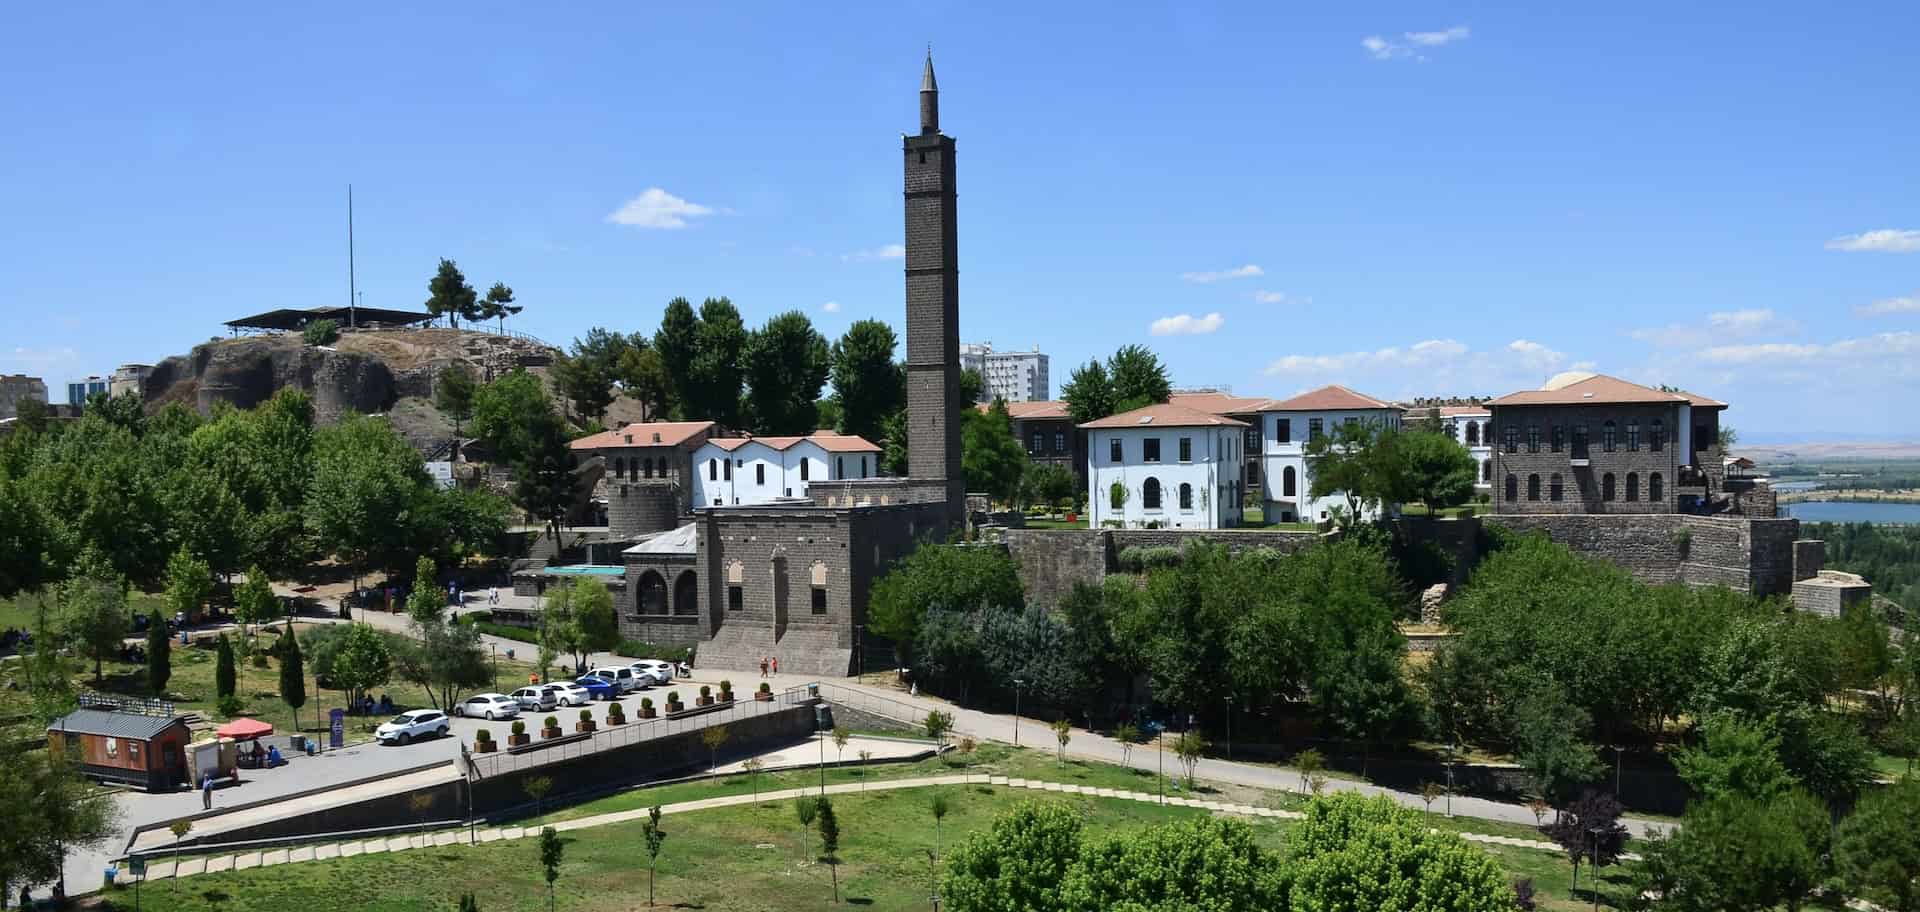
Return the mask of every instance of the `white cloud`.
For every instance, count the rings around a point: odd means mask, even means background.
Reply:
[[[1849,252],[1920,253],[1920,230],[1906,229],[1879,229],[1861,233],[1836,237],[1826,242],[1825,249]]]
[[[1372,395],[1387,398],[1456,394],[1499,395],[1515,390],[1537,387],[1547,376],[1567,368],[1569,356],[1537,341],[1521,339],[1481,349],[1454,338],[1439,338],[1377,349],[1319,354],[1292,354],[1269,363],[1264,374],[1310,385],[1340,382]]]
[[[686,227],[688,218],[702,217],[715,213],[713,208],[687,201],[657,187],[650,187],[607,216],[605,221],[615,224],[646,228],[675,229]]]
[[[1823,364],[1836,369],[1866,368],[1877,371],[1892,369],[1909,375],[1915,371],[1914,356],[1920,356],[1920,333],[1903,331],[1826,343],[1767,343],[1718,346],[1705,349],[1700,356],[1705,361],[1721,365],[1754,365],[1773,366],[1799,364]]]
[[[1565,361],[1565,355],[1543,344],[1523,339],[1517,339],[1507,345],[1506,350],[1514,355],[1523,366],[1540,371],[1554,371]]]
[[[1752,308],[1709,313],[1701,324],[1677,323],[1661,327],[1637,329],[1628,333],[1631,338],[1662,348],[1696,348],[1769,333],[1782,334],[1797,333],[1800,328],[1797,322],[1780,316],[1769,308]]]
[[[904,257],[905,249],[903,244],[889,244],[878,247],[862,250],[842,255],[841,260],[851,262],[862,262],[879,260],[900,259]]]
[[[1247,264],[1239,267],[1220,271],[1198,271],[1182,273],[1181,278],[1188,282],[1204,284],[1226,280],[1264,276],[1264,271],[1259,265]]]
[[[1400,367],[1416,367],[1458,357],[1470,351],[1464,343],[1449,338],[1417,342],[1405,348],[1391,347],[1370,351],[1359,351],[1326,355],[1289,355],[1273,362],[1264,370],[1267,375],[1340,373]]]
[[[821,310],[826,313],[837,313],[841,312],[841,306],[839,302],[835,301],[828,301],[821,306]]]
[[[1920,313],[1920,292],[1914,295],[1888,298],[1855,308],[1856,314],[1862,316],[1879,316],[1897,314]]]
[[[1418,49],[1436,48],[1469,38],[1471,33],[1467,26],[1461,25],[1435,31],[1403,32],[1399,40],[1388,39],[1378,35],[1370,35],[1363,38],[1360,44],[1375,60],[1388,60],[1410,57],[1423,62],[1427,59]]]
[[[1224,317],[1218,312],[1211,312],[1201,317],[1196,317],[1185,313],[1153,320],[1150,329],[1151,333],[1157,336],[1180,335],[1202,335],[1214,333],[1224,324]]]
[[[61,378],[48,375],[70,369],[81,360],[76,350],[70,347],[39,349],[20,346],[0,353],[0,372],[21,373],[40,377],[48,382],[50,394],[53,386],[63,382]]]
[[[1256,302],[1264,304],[1290,304],[1303,305],[1311,303],[1311,298],[1293,295],[1283,292],[1264,290],[1256,290],[1252,296]]]

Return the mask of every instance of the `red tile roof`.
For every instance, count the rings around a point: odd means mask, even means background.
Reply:
[[[712,421],[637,423],[580,438],[571,442],[570,447],[575,450],[630,447],[679,446],[711,432],[717,425]]]
[[[1638,403],[1655,404],[1684,402],[1707,408],[1724,408],[1726,403],[1689,393],[1668,392],[1605,375],[1595,375],[1549,389],[1522,390],[1494,399],[1491,406],[1611,404],[1629,404]]]
[[[1260,406],[1268,400],[1257,397],[1236,397],[1217,391],[1174,392],[1169,398],[1168,404],[1217,415],[1240,414],[1250,414],[1259,410]]]
[[[1339,385],[1330,385],[1283,400],[1267,400],[1258,407],[1258,411],[1334,411],[1384,409],[1397,408],[1390,404]]]
[[[729,453],[749,443],[757,443],[778,451],[783,451],[803,441],[811,441],[826,451],[837,453],[880,452],[881,448],[857,435],[843,435],[827,430],[822,430],[806,436],[775,436],[753,437],[715,438],[706,442]]]
[[[1057,418],[1062,419],[1069,417],[1069,405],[1063,400],[1037,400],[1033,401],[1013,402],[1005,403],[1010,418],[1017,420]],[[974,407],[978,412],[987,413],[991,408],[991,403],[976,403]]]
[[[1248,427],[1246,423],[1232,418],[1171,403],[1151,405],[1079,425],[1083,429],[1108,429],[1150,427]]]

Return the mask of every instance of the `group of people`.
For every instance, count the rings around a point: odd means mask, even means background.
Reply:
[[[0,651],[13,651],[24,652],[31,648],[32,642],[31,631],[10,627],[0,632]]]
[[[770,672],[773,674],[778,674],[778,661],[777,657],[765,657],[760,662],[760,673],[763,678],[768,677]]]
[[[390,715],[396,711],[395,705],[388,694],[383,693],[376,702],[370,694],[364,694],[359,698],[351,702],[348,709],[350,715]]]

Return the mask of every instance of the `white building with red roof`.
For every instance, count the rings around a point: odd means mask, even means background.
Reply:
[[[1346,498],[1337,492],[1318,498],[1311,497],[1312,477],[1306,454],[1308,443],[1343,424],[1376,423],[1391,427],[1401,426],[1402,408],[1340,385],[1330,385],[1285,399],[1269,400],[1256,406],[1264,448],[1261,493],[1267,522],[1321,522],[1333,519],[1335,509],[1346,509]],[[1397,509],[1397,503],[1364,508],[1360,519],[1371,520]]]
[[[858,436],[820,430],[808,436],[776,436],[709,439],[693,453],[693,507],[770,504],[783,499],[807,499],[809,482],[820,480],[840,480],[879,477],[880,447]]]
[[[1172,403],[1151,405],[1079,425],[1087,435],[1090,527],[1099,528],[1223,529],[1239,525],[1242,519],[1243,475],[1243,436],[1248,424],[1233,418]]]

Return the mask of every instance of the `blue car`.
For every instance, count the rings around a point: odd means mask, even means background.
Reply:
[[[610,700],[619,696],[618,686],[604,679],[592,676],[584,676],[576,679],[575,683],[587,689],[592,699],[601,700]]]

